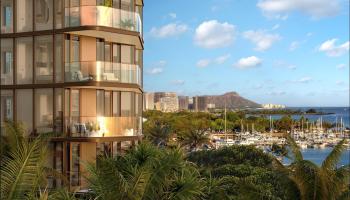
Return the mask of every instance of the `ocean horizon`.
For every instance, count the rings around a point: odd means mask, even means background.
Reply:
[[[332,114],[316,115],[305,114],[301,115],[291,115],[293,119],[300,119],[301,116],[303,116],[308,119],[312,121],[316,121],[320,119],[322,116],[322,120],[327,122],[334,123],[338,121],[339,124],[341,119],[342,120],[345,126],[349,128],[350,126],[350,111],[349,107],[286,107],[286,109],[297,110],[306,111],[309,109],[315,109],[317,112],[330,113]],[[272,115],[273,120],[274,119],[278,119],[282,117],[284,115]]]

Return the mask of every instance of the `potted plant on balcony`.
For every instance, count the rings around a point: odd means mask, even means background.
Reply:
[[[112,0],[105,0],[103,5],[106,7],[112,7]]]
[[[134,30],[134,24],[132,19],[124,19],[126,20],[121,20],[121,28],[130,30]]]

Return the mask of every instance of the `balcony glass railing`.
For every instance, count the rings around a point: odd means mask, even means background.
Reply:
[[[65,123],[66,125],[65,129],[67,134],[72,137],[107,137],[130,136],[138,136],[142,134],[142,117],[71,117],[66,119]]]
[[[126,30],[139,32],[142,37],[142,23],[140,15],[138,13],[110,7],[102,6],[81,6],[79,7],[75,7],[65,8],[65,27],[88,26],[103,26],[117,28]]]
[[[141,77],[142,75],[140,67],[138,65],[130,64],[113,63],[109,62],[95,61],[88,61],[84,62],[79,62],[65,63],[65,82],[84,82],[91,81],[112,82],[129,83],[141,85]]]

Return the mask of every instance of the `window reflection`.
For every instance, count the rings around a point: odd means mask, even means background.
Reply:
[[[17,27],[17,32],[28,32],[33,30],[33,0],[18,0],[16,1],[17,13],[17,17],[16,21]]]
[[[12,33],[13,31],[13,0],[2,0],[0,1],[1,7],[1,33]]]
[[[53,132],[53,89],[36,89],[35,92],[35,120],[36,132],[39,133],[48,133]]]
[[[13,83],[13,39],[1,39],[1,83],[3,85],[12,85]]]
[[[49,36],[36,36],[35,39],[35,64],[36,70],[35,68],[36,78],[36,83],[49,83],[53,81],[53,38],[50,34]]]
[[[53,0],[35,0],[35,29],[38,30],[48,30],[53,28]]]
[[[29,84],[33,83],[33,38],[31,37],[25,37],[21,38],[17,38],[16,41],[16,56],[17,70],[16,68],[17,74],[17,84]]]

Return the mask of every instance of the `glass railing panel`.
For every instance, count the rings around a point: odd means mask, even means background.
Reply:
[[[65,11],[66,27],[85,26],[103,26],[117,28],[132,31],[139,32],[142,37],[142,21],[139,13],[124,10],[110,7],[102,6],[81,6],[77,7],[66,8]]]
[[[81,82],[94,81],[111,82],[115,82],[136,84],[140,85],[142,73],[140,68],[138,65],[130,64],[125,64],[108,62],[96,61],[88,61],[84,62],[79,62],[65,63],[65,82]]]
[[[142,130],[140,126],[141,117],[71,117],[66,119],[66,130],[68,134],[72,137],[108,137],[129,136],[137,136],[142,134]]]

